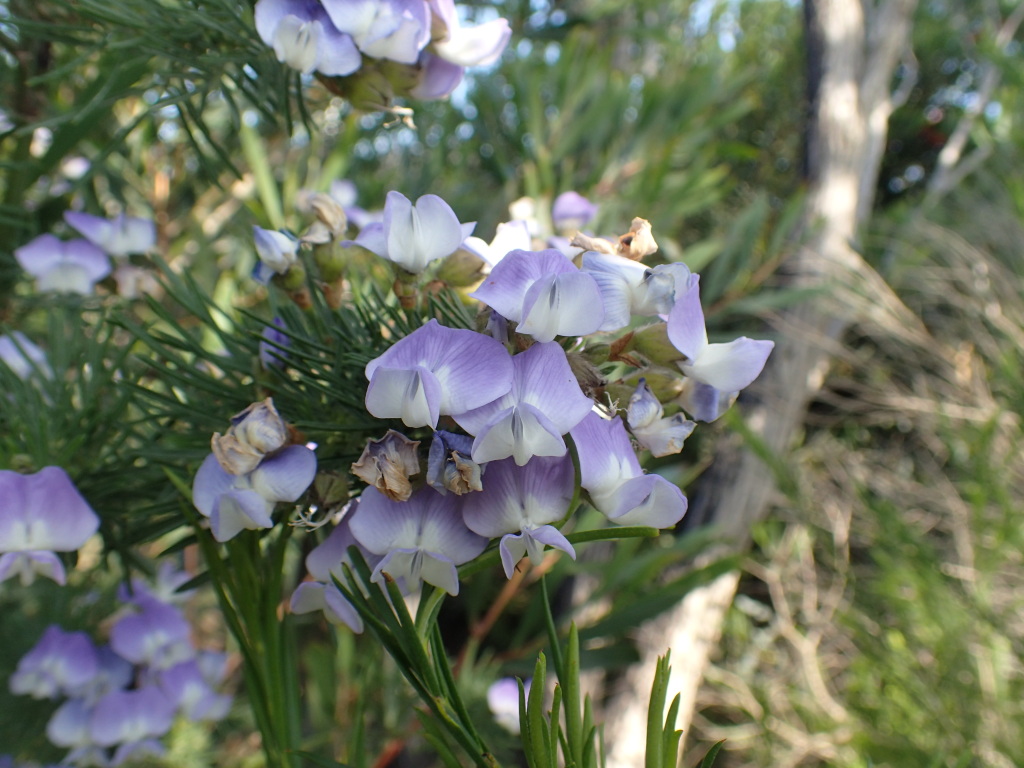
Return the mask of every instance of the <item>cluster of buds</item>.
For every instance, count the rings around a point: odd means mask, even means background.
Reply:
[[[362,625],[332,581],[342,576],[349,546],[359,547],[372,567],[375,582],[390,577],[407,593],[425,582],[457,595],[457,567],[476,558],[495,539],[505,572],[510,579],[521,557],[538,563],[546,546],[575,558],[573,546],[560,529],[571,517],[573,500],[582,490],[595,508],[615,524],[671,527],[684,516],[688,502],[679,488],[657,474],[645,474],[637,456],[639,448],[661,457],[679,452],[698,421],[712,421],[761,372],[774,342],[743,337],[724,344],[709,343],[699,296],[699,277],[680,262],[647,267],[641,261],[658,250],[649,223],[638,217],[624,236],[608,239],[579,234],[535,251],[528,221],[503,224],[492,244],[466,240],[471,231],[440,198],[428,194],[414,203],[395,191],[388,194],[382,221],[366,225],[354,242],[394,264],[399,282],[444,274],[452,255],[469,250],[481,255],[476,287],[468,296],[482,303],[480,330],[449,328],[432,319],[366,365],[366,408],[373,416],[405,425],[370,443],[352,471],[368,486],[346,507],[335,530],[307,561],[313,581],[304,583],[293,599],[294,611],[323,609],[331,619],[358,630]],[[578,488],[570,444],[574,446],[579,469]]]
[[[143,758],[164,755],[166,751],[160,739],[169,732],[176,717],[181,716],[194,721],[217,721],[227,715],[232,699],[216,690],[225,677],[227,657],[221,653],[197,650],[190,640],[191,628],[178,604],[191,594],[177,591],[188,579],[187,575],[166,567],[160,571],[156,585],[133,580],[132,594],[122,593],[124,608],[111,623],[108,642],[97,646],[84,632],[67,632],[55,625],[49,627],[35,646],[20,661],[8,684],[13,693],[40,699],[64,699],[47,724],[46,736],[53,745],[69,750],[61,764],[104,768]]]
[[[424,100],[445,98],[460,84],[466,68],[496,62],[510,39],[511,32],[506,19],[496,19],[474,27],[461,26],[454,0],[259,0],[255,7],[255,26],[262,40],[274,50],[279,61],[305,74],[317,72],[328,87],[349,99],[357,108],[373,110],[389,108],[394,97],[410,96]]]

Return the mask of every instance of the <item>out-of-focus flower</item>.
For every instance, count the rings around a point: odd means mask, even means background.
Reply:
[[[144,295],[151,295],[160,291],[160,284],[152,270],[125,262],[117,264],[112,274],[117,284],[117,292],[123,298],[130,300],[140,298]]]
[[[229,711],[232,700],[230,696],[216,693],[204,676],[196,660],[189,659],[163,670],[159,678],[159,684],[164,693],[186,718],[195,721],[215,721],[223,719]]]
[[[648,388],[645,379],[641,378],[636,390],[630,399],[627,414],[627,420],[630,430],[642,447],[650,451],[653,456],[661,457],[678,453],[682,450],[685,440],[692,432],[696,426],[695,422],[686,419],[684,415],[679,414],[663,419],[664,409],[661,403]]]
[[[513,362],[504,347],[493,339],[469,330],[446,328],[433,319],[396,343],[382,355],[368,364],[365,373],[370,382],[366,394],[367,411],[378,418],[401,418],[407,427],[436,426],[439,416],[464,412],[484,405],[509,391],[512,381]]]
[[[369,441],[358,461],[352,464],[351,471],[358,477],[381,492],[390,499],[397,501],[406,501],[412,493],[410,478],[420,472],[418,453],[419,441],[411,441],[404,435],[393,430],[389,430],[382,439]]]
[[[65,211],[64,220],[92,243],[111,256],[119,259],[132,254],[140,254],[152,250],[156,244],[156,229],[153,220],[137,217],[129,217],[123,214],[111,219],[96,216],[82,212]]]
[[[695,421],[712,422],[718,419],[732,404],[738,396],[738,392],[723,392],[688,376],[683,382],[682,390],[676,401]]]
[[[291,346],[291,336],[278,329],[286,329],[284,321],[279,317],[275,317],[270,325],[265,328],[258,345],[258,356],[263,370],[268,370],[272,367],[284,367],[287,355],[285,348]]]
[[[206,458],[197,473],[193,485],[193,502],[198,511],[210,520],[210,525],[215,539],[222,542],[231,539],[243,530],[269,528],[273,526],[272,512],[276,503],[296,501],[306,490],[312,482],[316,473],[316,458],[314,452],[303,446],[291,445],[264,460],[250,473],[235,475],[225,472],[215,455],[211,454]]]
[[[519,717],[519,690],[516,678],[503,678],[498,680],[488,688],[487,697],[488,707],[498,724],[514,735],[519,735],[521,728]],[[532,681],[528,680],[524,683],[524,693],[528,698]]]
[[[369,487],[361,494],[359,506],[350,523],[353,535],[368,551],[384,556],[374,570],[372,580],[382,582],[385,573],[391,576],[406,594],[414,590],[424,581],[440,588],[454,596],[459,592],[457,566],[469,561],[483,552],[488,540],[468,530],[462,519],[459,500],[467,497],[443,496],[426,485],[404,502],[391,501],[374,489]]]
[[[383,222],[366,226],[355,239],[355,243],[415,274],[422,273],[430,263],[453,253],[471,233],[475,224],[462,225],[449,205],[438,196],[429,194],[418,198],[415,204],[399,192],[391,191],[386,198]]]
[[[299,241],[280,231],[267,230],[254,225],[253,230],[255,247],[260,261],[255,278],[261,282],[265,282],[271,275],[267,273],[284,274],[298,261]]]
[[[592,203],[586,198],[574,191],[568,191],[560,194],[555,199],[552,206],[552,223],[558,231],[571,231],[580,229],[596,216],[599,207]]]
[[[418,66],[418,77],[416,85],[410,90],[410,96],[422,100],[435,100],[444,98],[450,95],[461,82],[465,73],[465,68],[447,61],[428,51],[422,51]]]
[[[336,27],[323,6],[316,0],[259,0],[254,9],[256,29],[262,40],[274,49],[278,60],[290,67],[306,74],[315,70],[327,75],[335,76],[348,75],[360,68],[362,58],[352,37]]]
[[[360,51],[369,56],[413,65],[430,39],[430,20],[427,6],[423,0],[323,0],[323,5],[335,26],[340,30],[351,35]]]
[[[158,750],[157,754],[163,754],[163,747],[151,739],[165,735],[171,728],[176,708],[173,702],[154,684],[133,690],[113,691],[97,702],[91,718],[90,727],[92,738],[97,745],[110,747],[121,744],[121,750],[127,745],[142,743]]]
[[[485,405],[467,412],[454,414],[455,420],[468,432],[476,436],[471,454],[476,462],[486,462],[512,457],[520,467],[535,456],[564,456],[567,450],[562,436],[583,419],[593,406],[592,401],[583,394],[566,358],[564,350],[555,342],[537,343],[512,358],[513,369],[512,386],[507,393]]]
[[[0,581],[19,574],[24,585],[30,583],[36,574],[43,575],[61,584],[65,581],[64,567],[54,552],[77,551],[99,528],[99,518],[75,487],[67,473],[60,467],[51,466],[29,476],[6,470],[0,470],[0,554]]]
[[[567,257],[558,251],[549,249],[537,252],[516,250],[506,255],[493,269],[490,275],[471,296],[487,304],[503,316],[518,323],[517,332],[533,336],[537,341],[548,342],[559,336],[585,335],[595,331],[603,324],[604,312],[600,291],[592,276],[579,271]]]
[[[482,490],[482,466],[471,458],[473,439],[467,436],[436,429],[429,450],[426,474],[426,483],[445,496],[449,491],[458,495]]]
[[[511,37],[511,30],[507,21],[503,17],[472,27],[461,27],[454,0],[428,0],[435,19],[433,47],[438,56],[447,61],[463,67],[481,66],[493,63],[500,57]],[[436,30],[440,30],[439,37]]]
[[[45,352],[19,331],[14,331],[8,335],[0,335],[0,361],[7,365],[20,379],[25,380],[37,374],[49,379],[54,377]]]
[[[97,674],[99,663],[95,646],[84,632],[66,632],[56,625],[51,625],[45,631],[36,645],[21,658],[9,681],[9,687],[12,693],[41,699],[69,695],[88,684]]]
[[[499,551],[506,576],[511,579],[517,562],[527,553],[535,566],[542,562],[544,545],[561,550],[575,560],[575,550],[561,532],[551,524],[566,516],[573,494],[574,473],[571,459],[565,456],[556,458],[540,457],[532,459],[524,466],[518,466],[511,460],[496,461],[488,464],[487,481],[482,492],[464,497],[463,518],[470,530],[488,538],[500,538]]]
[[[531,240],[527,222],[522,220],[514,220],[509,222],[498,224],[494,237],[491,242],[487,243],[480,238],[472,236],[465,239],[463,246],[482,259],[492,268],[507,254],[516,250],[530,250]]]
[[[190,658],[194,653],[190,638],[190,625],[178,608],[152,599],[145,599],[136,603],[130,611],[119,618],[110,630],[110,646],[118,655],[137,665],[146,665],[156,669],[163,669]]]
[[[20,266],[37,281],[37,288],[41,291],[54,291],[90,295],[94,290],[95,284],[111,273],[111,265],[108,257],[101,249],[84,239],[62,241],[50,234],[43,234],[14,251],[15,256]]]
[[[608,420],[591,411],[571,432],[579,457],[582,487],[587,490],[596,508],[613,522],[622,525],[646,525],[663,528],[673,525],[683,517],[687,508],[687,500],[679,488],[658,474],[644,474],[631,444],[624,426],[618,417]]]
[[[742,337],[727,343],[709,344],[699,294],[699,278],[694,274],[686,291],[677,296],[675,304],[669,314],[667,324],[668,336],[672,343],[687,359],[677,363],[685,375],[727,394],[740,391],[754,381],[761,372],[775,344],[769,340],[758,340]]]

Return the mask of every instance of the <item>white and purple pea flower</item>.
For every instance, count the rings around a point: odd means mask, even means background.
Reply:
[[[563,436],[590,412],[593,402],[583,394],[561,346],[554,342],[536,344],[511,358],[513,370],[511,387],[508,392],[480,407],[454,415],[455,422],[475,437],[472,448],[473,461],[481,463],[512,457],[518,466],[523,466],[534,456],[564,456],[567,450]]]
[[[98,529],[100,521],[88,503],[75,487],[66,471],[59,467],[49,466],[29,476],[8,470],[0,470],[0,582],[17,575],[24,585],[31,583],[38,574],[52,579],[64,585],[66,577],[64,566],[55,552],[77,551]]]
[[[65,211],[64,220],[90,242],[115,259],[122,259],[134,254],[143,254],[153,249],[156,244],[156,227],[153,220],[140,217],[132,217],[122,214],[110,219],[75,211]]]
[[[473,231],[475,223],[461,224],[450,206],[440,197],[430,194],[421,196],[414,204],[398,191],[390,191],[386,197],[382,222],[367,224],[353,242],[394,263],[409,273],[418,274],[424,271],[431,263],[453,254]]]
[[[672,345],[687,358],[677,364],[686,376],[724,393],[737,393],[753,382],[761,372],[774,346],[774,342],[769,340],[757,340],[741,337],[727,343],[709,343],[699,296],[699,276],[692,275],[685,290],[678,293],[667,320],[667,333]]]
[[[330,76],[341,76],[350,74],[361,68],[362,58],[351,35],[338,28],[332,20],[323,4],[316,0],[259,0],[254,9],[256,31],[265,43],[273,48],[278,61],[305,74],[317,71]]]
[[[616,331],[626,327],[634,315],[649,316],[661,316],[669,314],[676,302],[677,295],[682,296],[689,288],[691,278],[695,278],[683,263],[673,263],[651,267],[619,255],[587,251],[582,256],[582,271],[592,276],[600,290],[605,312],[604,320],[599,331]]]
[[[574,492],[574,472],[572,462],[568,456],[554,457],[537,456],[521,467],[511,459],[491,462],[487,468],[487,481],[482,491],[465,496],[462,508],[463,520],[469,529],[489,539],[500,537],[499,552],[506,577],[512,578],[515,566],[525,554],[535,566],[541,563],[545,545],[560,550],[575,560],[575,550],[562,533],[552,524],[566,517]]]
[[[627,422],[631,432],[642,448],[648,450],[655,458],[680,453],[686,439],[693,431],[696,425],[694,421],[686,419],[684,415],[678,413],[668,418],[664,418],[664,407],[651,391],[643,377],[630,399],[627,410]]]
[[[53,699],[63,696],[75,695],[93,680],[98,673],[100,662],[96,649],[88,636],[83,631],[67,632],[57,625],[51,625],[44,632],[38,643],[22,657],[9,681],[9,687],[12,693],[29,696],[39,699]]]
[[[261,403],[255,403],[234,417],[232,425],[225,436],[215,435],[212,442],[214,452],[207,456],[197,472],[193,485],[193,502],[198,511],[210,520],[210,527],[215,539],[222,542],[229,540],[242,531],[273,527],[272,513],[277,502],[295,502],[307,489],[315,477],[317,465],[315,453],[306,446],[287,444],[287,428],[269,398]]]
[[[415,590],[424,582],[440,588],[454,596],[459,592],[457,566],[472,560],[484,551],[489,540],[472,532],[466,527],[461,514],[462,500],[478,494],[443,496],[428,486],[424,486],[403,502],[392,501],[374,488],[367,488],[361,493],[359,506],[350,521],[351,531],[360,545],[370,552],[383,557],[373,570],[372,581],[380,583],[388,574],[406,595]]]
[[[621,419],[617,417],[608,420],[592,410],[570,433],[578,451],[582,487],[587,491],[595,507],[611,521],[620,525],[642,525],[664,528],[672,526],[683,517],[687,509],[687,500],[678,487],[657,474],[644,474]]]
[[[14,331],[10,334],[0,335],[0,362],[4,363],[19,379],[27,380],[36,375],[49,379],[53,378],[53,371],[49,364],[46,353],[20,331]]]
[[[509,253],[495,265],[487,279],[471,296],[485,303],[502,316],[518,323],[517,331],[541,342],[551,342],[558,336],[581,336],[597,331],[604,323],[604,308],[600,290],[593,276],[580,271],[567,256],[556,250],[550,249],[536,252],[517,250]]]
[[[513,377],[513,362],[505,348],[494,339],[469,330],[448,328],[432,320],[398,342],[366,366],[365,373],[369,383],[365,399],[367,410],[379,419],[401,418],[408,427],[436,427],[439,416],[465,413],[495,400],[511,390]]]

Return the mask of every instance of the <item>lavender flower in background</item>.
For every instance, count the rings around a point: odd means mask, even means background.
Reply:
[[[516,678],[501,678],[489,687],[487,693],[487,700],[488,706],[496,722],[502,727],[514,735],[519,735],[521,730],[519,706],[519,688]],[[529,696],[532,681],[527,679],[524,683],[525,696]]]
[[[89,295],[94,292],[95,284],[111,273],[111,265],[108,257],[101,249],[84,239],[62,241],[50,234],[43,234],[16,250],[14,254],[22,269],[37,280],[37,290],[73,293]]]
[[[609,421],[592,411],[571,432],[579,457],[582,487],[587,490],[595,507],[613,522],[622,525],[647,525],[659,528],[668,527],[678,522],[686,512],[687,500],[679,488],[658,474],[644,474],[621,420],[617,417]]]
[[[391,501],[371,487],[363,491],[358,508],[350,521],[351,530],[357,541],[369,551],[384,556],[373,572],[372,581],[381,582],[385,573],[392,576],[405,594],[415,590],[425,581],[455,596],[460,592],[456,567],[477,557],[486,547],[487,539],[469,531],[462,519],[459,500],[468,497],[442,496],[429,487],[423,487],[404,502]]]
[[[551,212],[552,222],[555,228],[560,231],[572,231],[580,229],[593,219],[598,211],[598,206],[592,203],[587,199],[575,191],[566,191],[556,197],[553,203]]]
[[[26,380],[37,374],[48,379],[53,378],[53,372],[50,366],[45,352],[19,331],[14,331],[8,335],[0,335],[0,362],[6,364],[21,380]]]
[[[26,695],[39,699],[52,699],[64,695],[71,695],[92,681],[99,669],[99,660],[95,646],[84,632],[66,632],[56,625],[51,625],[44,632],[37,644],[22,657],[9,681],[9,688],[13,694]]]
[[[550,524],[567,516],[574,489],[574,473],[571,459],[565,456],[556,458],[536,457],[522,467],[508,459],[488,464],[487,481],[482,492],[465,496],[462,509],[463,519],[470,530],[488,538],[501,538],[499,550],[505,574],[510,579],[517,563],[527,553],[535,566],[542,562],[544,545],[561,550],[575,560],[574,548],[559,530]]]
[[[364,228],[353,242],[394,263],[413,274],[422,273],[430,263],[454,253],[471,233],[476,223],[462,225],[449,205],[438,196],[429,194],[418,198],[415,204],[399,192],[392,191],[387,194],[382,224],[371,224]]]
[[[492,241],[488,244],[480,238],[473,236],[466,238],[463,247],[481,258],[492,268],[509,253],[515,250],[529,250],[531,246],[531,238],[527,222],[523,220],[514,220],[509,222],[498,224]]]
[[[709,344],[705,325],[704,316],[699,297],[699,277],[693,275],[686,290],[679,295],[669,314],[667,324],[668,336],[672,343],[687,359],[677,363],[685,375],[725,393],[738,392],[754,381],[761,372],[775,343],[768,340],[758,340],[742,337],[727,343]]]
[[[267,371],[271,368],[283,368],[286,364],[288,354],[286,348],[291,346],[291,336],[279,329],[286,329],[284,321],[279,317],[275,317],[270,325],[266,326],[258,344],[258,357],[263,370]]]
[[[436,426],[439,416],[465,412],[483,405],[507,393],[512,385],[512,360],[502,345],[493,339],[469,330],[447,328],[432,320],[395,344],[382,355],[369,363],[364,371],[369,383],[366,395],[366,409],[377,418],[401,418],[408,427]]]
[[[156,669],[163,669],[192,657],[193,651],[190,636],[191,630],[187,620],[178,608],[152,599],[139,599],[131,610],[120,617],[110,630],[110,646],[121,657],[137,665],[142,665]]]
[[[362,58],[352,37],[337,28],[320,2],[313,0],[259,0],[254,8],[255,26],[263,42],[272,47],[279,61],[307,75],[315,70],[327,75],[348,75],[360,69]]]
[[[188,719],[194,721],[221,720],[226,716],[230,708],[232,700],[230,696],[216,693],[194,657],[162,670],[159,676],[159,687],[175,707]]]
[[[508,254],[495,266],[486,280],[471,296],[487,304],[504,317],[519,323],[518,332],[533,336],[537,341],[548,342],[559,336],[587,335],[599,329],[605,319],[600,291],[592,276],[579,271],[569,258],[558,251],[549,249],[537,252],[516,250]]]
[[[118,763],[126,759],[129,754],[140,755],[139,750],[144,747],[153,755],[162,756],[167,750],[155,739],[164,735],[170,730],[176,710],[174,703],[157,687],[150,685],[133,690],[113,691],[96,703],[90,722],[90,730],[93,741],[100,746],[110,747],[117,746],[113,763]]]
[[[99,518],[75,487],[67,473],[60,467],[50,466],[28,476],[7,470],[0,470],[0,575],[0,582],[18,574],[23,585],[31,583],[36,575],[42,575],[61,584],[65,583],[65,569],[55,552],[68,552],[78,550],[99,528]]]
[[[65,211],[64,220],[93,244],[111,256],[117,258],[123,258],[133,254],[141,254],[152,250],[156,244],[156,224],[150,219],[128,216],[121,214],[112,219],[107,219],[82,212]]]

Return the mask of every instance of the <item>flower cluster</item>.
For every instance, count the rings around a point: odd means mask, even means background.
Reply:
[[[454,0],[259,0],[255,7],[255,26],[262,40],[273,49],[279,61],[305,74],[315,71],[327,76],[350,76],[368,67],[367,59],[377,64],[375,71],[394,91],[424,99],[438,99],[449,95],[460,82],[467,67],[490,64],[497,60],[507,44],[511,33],[507,21],[499,18],[474,27],[464,27],[460,24]]]
[[[641,260],[658,250],[648,222],[636,218],[627,234],[610,240],[577,233],[563,248],[533,249],[527,222],[506,224],[493,243],[471,247],[486,251],[487,273],[469,295],[482,303],[484,332],[447,327],[432,319],[366,365],[366,408],[373,417],[403,423],[406,430],[430,434],[424,471],[419,442],[395,430],[369,444],[352,471],[369,485],[347,509],[336,529],[306,562],[314,581],[303,585],[292,600],[294,611],[323,609],[331,619],[359,630],[361,623],[332,581],[341,577],[348,547],[355,544],[372,561],[374,582],[389,576],[407,593],[425,582],[457,595],[457,567],[481,555],[490,540],[496,540],[504,571],[510,578],[521,557],[538,563],[546,546],[576,557],[572,545],[560,529],[573,512],[571,503],[581,488],[589,502],[615,524],[670,527],[684,516],[688,502],[680,489],[663,477],[642,471],[636,447],[661,457],[679,452],[698,420],[711,421],[761,372],[774,343],[743,337],[724,344],[708,341],[699,294],[699,277],[679,262],[646,267]],[[470,231],[442,199],[428,194],[414,203],[391,191],[381,221],[365,226],[354,243],[394,263],[400,284],[428,271],[443,275],[446,261],[467,250]],[[588,201],[575,194],[554,208],[572,224],[586,222],[594,212]],[[580,489],[576,487],[570,441],[578,457]]]
[[[121,215],[109,220],[82,212],[68,211],[64,216],[66,222],[84,237],[64,241],[51,234],[42,234],[13,252],[22,270],[36,279],[39,291],[54,291],[88,295],[93,293],[97,283],[112,273],[111,256],[118,265],[114,273],[121,294],[130,297],[137,295],[139,284],[145,282],[138,268],[126,261],[130,255],[144,253],[155,247],[156,237],[155,225],[151,220]]]
[[[132,581],[132,594],[122,594],[126,607],[111,623],[108,642],[98,646],[84,632],[67,632],[55,625],[49,627],[35,646],[20,661],[8,684],[13,693],[41,699],[65,699],[53,714],[45,730],[50,743],[69,750],[61,765],[115,767],[131,760],[166,753],[160,740],[171,728],[175,717],[180,715],[194,721],[222,720],[231,705],[231,698],[215,691],[225,677],[227,656],[220,653],[196,650],[190,639],[190,626],[178,604],[189,596],[176,590],[187,581],[187,576],[164,567],[155,585]]]

